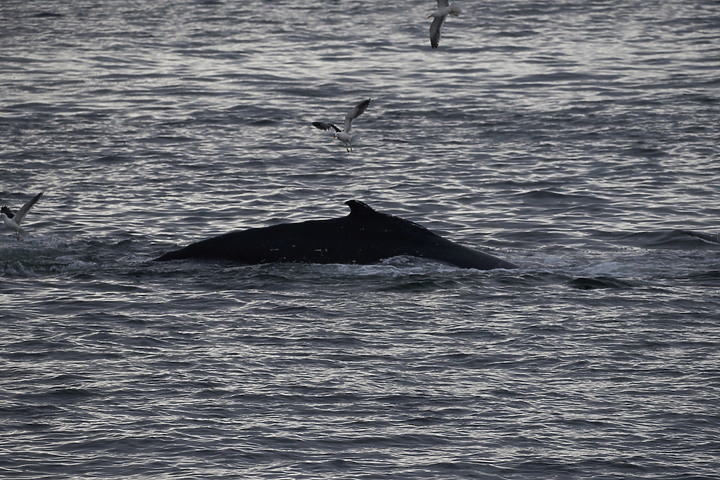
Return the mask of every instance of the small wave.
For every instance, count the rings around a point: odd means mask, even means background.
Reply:
[[[694,272],[688,275],[688,279],[689,279],[698,284],[708,285],[712,286],[716,286],[720,281],[720,270],[716,269],[706,271]]]
[[[622,236],[621,241],[637,246],[641,246],[647,248],[663,248],[685,250],[689,250],[706,249],[720,246],[720,238],[718,234],[709,234],[701,232],[696,232],[688,230],[671,230],[669,231],[645,232],[640,232]]]
[[[60,18],[65,16],[64,14],[60,13],[53,12],[47,11],[44,11],[40,12],[29,15],[29,18]]]
[[[0,241],[0,275],[11,277],[39,277],[50,274],[70,274],[74,275],[93,272],[104,266],[117,266],[131,263],[134,256],[136,243],[131,240],[124,240],[114,243],[82,238],[76,239],[68,239],[61,236],[53,235],[26,238],[21,241],[10,240],[6,242]]]
[[[553,202],[576,203],[583,203],[583,204],[602,201],[602,199],[598,197],[590,195],[561,193],[546,189],[540,190],[533,190],[517,194],[519,197],[533,201]]]
[[[634,286],[629,282],[611,277],[579,277],[570,281],[569,285],[574,288],[586,290],[600,289],[603,288],[609,288],[628,289]]]

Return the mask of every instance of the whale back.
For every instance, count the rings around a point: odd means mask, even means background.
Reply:
[[[233,232],[197,242],[175,251],[168,252],[156,260],[197,259],[222,259],[249,264],[280,262],[365,264],[374,263],[393,256],[406,255],[435,259],[465,268],[511,268],[511,264],[486,254],[454,243],[413,222],[375,210],[359,200],[351,200],[345,203],[350,207],[350,214],[341,218],[282,224]]]

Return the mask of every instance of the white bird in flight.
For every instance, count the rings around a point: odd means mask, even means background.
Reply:
[[[349,110],[345,117],[344,124],[344,130],[342,130],[334,124],[326,122],[313,122],[312,125],[317,128],[323,130],[335,130],[334,137],[344,143],[347,152],[351,152],[353,142],[360,136],[351,132],[352,121],[366,111],[372,99],[368,99],[359,103]]]
[[[449,4],[449,0],[437,0],[438,9],[427,18],[434,18],[431,24],[429,31],[431,46],[434,49],[438,48],[442,27],[448,14],[459,16],[463,11],[455,4]]]
[[[41,192],[23,205],[17,213],[12,212],[10,208],[5,205],[0,210],[0,218],[4,222],[5,227],[16,232],[17,240],[20,240],[20,235],[25,233],[20,225],[25,216],[33,205],[38,201],[43,194],[43,192]]]

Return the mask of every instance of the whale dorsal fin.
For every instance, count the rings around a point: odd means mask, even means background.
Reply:
[[[373,209],[369,206],[363,202],[358,200],[349,200],[344,203],[349,206],[351,210],[350,215],[353,216],[359,216],[376,215],[379,213]]]
[[[363,202],[358,200],[349,200],[344,203],[349,206],[351,210],[349,217],[360,218],[372,218],[378,221],[382,219],[400,224],[437,235],[421,225],[411,221],[385,213],[377,211]]]

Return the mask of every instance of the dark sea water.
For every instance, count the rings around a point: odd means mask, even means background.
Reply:
[[[24,220],[28,235],[19,243],[8,229],[0,237],[0,477],[17,479],[108,478],[431,479],[720,478],[720,245],[711,237],[720,231],[720,8],[718,0],[464,1],[462,16],[447,19],[438,51],[431,50],[427,33],[434,1],[77,1],[3,0],[0,4],[0,203],[18,208],[40,190],[46,193]],[[516,263],[519,270],[471,271],[413,258],[394,258],[377,265],[259,265],[151,261],[167,250],[231,230],[347,215],[349,198],[423,225],[444,236]],[[311,121],[341,122],[347,109],[366,97],[374,101],[354,125],[362,137],[351,154]]]

